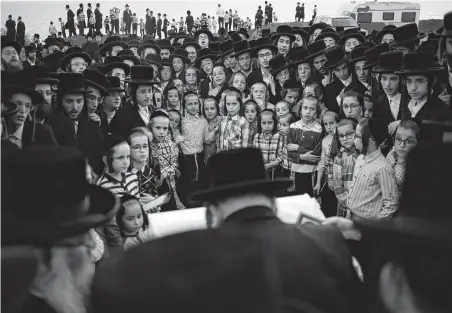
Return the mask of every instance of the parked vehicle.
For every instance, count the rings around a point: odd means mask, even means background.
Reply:
[[[352,28],[358,28],[360,27],[356,21],[351,17],[347,16],[332,16],[320,15],[315,18],[314,23],[318,23],[322,22],[332,26],[334,28],[339,27],[337,26],[345,28],[344,29],[344,30]]]

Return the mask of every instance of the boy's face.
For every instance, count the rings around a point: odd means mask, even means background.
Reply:
[[[340,126],[337,130],[339,138],[341,145],[345,147],[346,149],[350,149],[352,148],[354,144],[354,140],[355,132],[350,122],[348,124]]]
[[[131,158],[133,161],[140,162],[144,162],[148,159],[149,155],[149,148],[148,137],[144,135],[136,135],[131,138]]]
[[[112,156],[112,166],[113,172],[120,173],[125,173],[127,172],[130,165],[130,148],[128,144],[127,143],[123,143],[113,148],[114,152]]]
[[[364,106],[364,112],[363,117],[366,118],[372,118],[373,114],[373,102],[366,100],[365,99]]]
[[[286,101],[290,104],[292,105],[295,104],[295,103],[299,96],[299,91],[295,89],[289,89],[284,99]]]
[[[406,77],[406,84],[407,90],[410,96],[413,100],[420,100],[422,99],[428,95],[428,80],[426,76],[424,75],[410,75]]]
[[[153,121],[151,129],[152,134],[155,141],[159,142],[163,141],[168,134],[169,123],[169,119],[167,118],[162,116],[158,116],[153,119]]]
[[[185,106],[186,112],[190,115],[194,116],[198,114],[199,112],[199,104],[198,97],[194,95],[190,95],[190,96],[185,97]]]
[[[180,124],[180,119],[181,119],[180,115],[174,112],[170,112],[169,115],[169,124],[172,130],[174,130],[178,128]]]
[[[336,77],[342,81],[346,81],[349,77],[349,73],[348,68],[346,63],[344,63],[334,68],[334,73]]]
[[[334,114],[326,114],[323,118],[323,122],[325,129],[326,130],[328,134],[333,134],[337,124]]]
[[[276,105],[276,112],[277,116],[281,116],[289,112],[289,108],[286,102],[278,102]]]
[[[316,115],[317,110],[317,106],[318,104],[316,100],[305,99],[302,106],[301,113],[302,117],[305,122],[310,122],[314,120]]]
[[[342,108],[344,113],[346,117],[353,118],[359,120],[361,119],[362,115],[362,113],[360,105],[357,98],[355,97],[345,97],[343,100]]]
[[[391,97],[395,96],[398,93],[399,89],[400,80],[399,76],[391,73],[386,73],[381,75],[380,82],[385,93],[387,95]]]
[[[286,137],[289,133],[290,128],[290,124],[287,118],[283,119],[280,119],[278,127],[278,130],[281,135],[286,135]]]
[[[404,158],[408,155],[408,153],[416,147],[417,143],[417,139],[415,134],[413,130],[400,127],[398,127],[396,133],[394,141],[395,150],[398,156]]]

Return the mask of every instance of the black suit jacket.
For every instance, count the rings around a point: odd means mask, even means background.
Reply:
[[[118,136],[120,136],[126,139],[128,137],[131,130],[136,127],[147,126],[141,117],[136,107],[124,107],[117,111],[117,112],[111,121],[109,126],[112,133]]]
[[[363,312],[361,305],[362,298],[361,284],[352,265],[351,257],[344,239],[340,232],[335,228],[310,224],[300,225],[290,225],[279,220],[269,208],[261,207],[249,207],[234,213],[226,219],[223,227],[235,227],[234,231],[245,231],[253,234],[267,243],[267,248],[275,258],[276,267],[281,279],[283,303],[285,312],[328,312],[343,313]]]
[[[374,104],[373,111],[374,117],[385,121],[388,125],[396,120],[393,115],[390,108],[389,100],[386,94],[384,94],[377,99]],[[406,108],[409,101],[409,97],[405,97],[405,99],[402,97],[397,117],[397,121],[403,119],[404,117],[409,118],[410,115],[404,116],[405,112],[405,108]]]
[[[336,98],[340,93],[345,86],[344,85],[340,80],[335,78],[332,83],[328,84],[325,88],[324,101],[324,103],[328,110],[334,111],[335,112],[339,114],[341,113],[340,110],[339,104],[336,99]]]
[[[263,81],[263,78],[261,69],[257,69],[253,71],[248,75],[247,79],[247,85],[250,87],[254,82],[259,81]]]
[[[24,63],[23,61],[23,67],[26,68],[33,66],[27,59]],[[41,65],[42,62],[38,59],[35,60],[35,65]]]
[[[414,119],[420,123],[424,120],[432,120],[442,122],[448,121],[452,121],[452,116],[451,111],[447,105],[441,100],[436,96],[432,95],[428,97],[427,101],[421,109],[416,115]],[[404,108],[405,112],[404,113],[406,118],[411,117],[411,113],[408,108],[408,104]]]
[[[24,147],[31,145],[39,145],[56,146],[57,142],[54,134],[52,129],[49,125],[37,123],[35,125],[35,136],[34,141],[32,144],[33,137],[33,123],[27,119],[24,124],[22,138],[22,143]]]

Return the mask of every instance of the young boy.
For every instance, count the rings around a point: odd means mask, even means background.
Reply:
[[[314,97],[310,96],[302,99],[301,116],[301,120],[290,125],[287,148],[290,160],[292,161],[292,165],[291,169],[295,172],[295,189],[297,193],[302,194],[306,193],[313,197],[313,174],[316,170],[317,164],[320,160],[322,127],[316,120],[318,108],[318,100]]]
[[[104,21],[105,32],[108,36],[110,33],[110,21],[108,16],[107,15]]]
[[[361,154],[356,161],[353,176],[353,180],[350,186],[348,200],[348,218],[379,219],[389,219],[396,213],[398,205],[398,192],[393,169],[386,160],[381,151],[380,146],[388,136],[387,125],[380,120],[374,119],[363,119],[356,129],[354,142],[356,148]]]
[[[136,13],[133,13],[132,20],[132,32],[133,34],[137,34],[138,22],[138,16],[137,18]]]
[[[140,18],[140,24],[139,22],[140,28],[140,33],[141,37],[144,37],[145,33],[145,25],[142,18],[141,20]]]
[[[56,38],[57,36],[57,30],[53,22],[51,20],[49,28],[49,32],[51,36]]]
[[[275,108],[276,112],[276,114],[278,117],[283,115],[289,113],[290,109],[290,104],[286,101],[282,100],[277,103]]]

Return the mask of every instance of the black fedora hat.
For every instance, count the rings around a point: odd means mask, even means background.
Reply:
[[[116,197],[107,190],[98,186],[90,184],[86,181],[86,166],[85,155],[75,147],[48,146],[34,146],[15,151],[6,160],[2,160],[2,177],[7,180],[8,184],[2,187],[2,234],[13,234],[13,236],[2,236],[2,244],[13,242],[17,245],[48,245],[62,239],[85,233],[91,229],[102,225],[114,217],[119,207],[119,202]],[[21,231],[17,231],[18,223],[24,227]],[[22,196],[23,190],[27,190],[27,197]],[[63,173],[66,179],[60,179]],[[39,210],[34,209],[38,206]]]
[[[260,50],[265,49],[270,49],[274,54],[276,53],[278,49],[277,48],[273,43],[271,39],[263,37],[258,39],[254,42],[253,53],[256,57]]]
[[[161,50],[159,46],[154,43],[143,43],[143,44],[139,46],[137,51],[139,55],[147,48],[151,48],[155,50],[156,52],[156,54],[160,55]]]
[[[382,30],[376,34],[375,41],[378,44],[380,44],[382,39],[384,35],[389,34],[393,34],[394,36],[394,32],[397,27],[394,25],[385,25]]]
[[[273,75],[275,75],[281,71],[289,67],[289,65],[286,61],[283,55],[275,55],[269,62],[269,64],[271,69],[270,73]]]
[[[300,35],[303,39],[306,46],[309,41],[309,35],[307,31],[299,27],[295,26],[293,27],[292,28],[292,34],[296,35],[296,34]]]
[[[86,85],[91,86],[99,90],[102,96],[106,96],[109,94],[107,88],[107,83],[106,76],[102,73],[101,72],[89,69],[86,69],[83,73],[85,80]]]
[[[287,62],[294,62],[298,60],[299,60],[298,56],[297,56],[300,51],[307,50],[306,46],[298,46],[291,48],[289,52],[285,55],[285,58]]]
[[[194,37],[197,38],[198,38],[200,34],[206,34],[209,38],[210,41],[213,41],[214,37],[212,33],[206,28],[203,28],[199,29],[199,30],[195,32]]]
[[[129,49],[130,48],[137,48],[141,45],[140,44],[137,40],[132,40],[128,42]]]
[[[44,42],[45,44],[44,43],[44,48],[47,48],[54,45],[55,46],[60,46],[60,42],[56,39],[58,38],[52,37],[47,37]]]
[[[357,46],[351,51],[350,56],[349,64],[353,64],[360,61],[365,61],[366,59],[365,53],[368,49],[368,47],[364,46],[359,47]]]
[[[306,63],[310,63],[310,59],[309,61],[308,56],[309,53],[305,47],[300,47],[306,49],[298,49],[296,53],[295,53],[291,56],[291,60],[290,67],[292,68],[296,68],[299,64]]]
[[[6,95],[7,100],[14,94],[25,94],[31,97],[32,103],[33,105],[37,105],[43,101],[43,96],[39,92],[35,90],[35,82],[32,77],[28,75],[23,70],[18,73],[11,74],[7,72],[2,71],[2,92]]]
[[[249,31],[244,28],[240,28],[238,31],[239,34],[243,34],[248,40],[250,37],[250,36],[248,32]]]
[[[443,23],[443,27],[441,27],[440,31],[437,31],[436,34],[441,36],[444,37],[452,37],[452,11],[448,12],[444,15]]]
[[[61,59],[60,64],[61,69],[66,70],[66,68],[70,63],[73,58],[79,57],[83,59],[88,65],[89,66],[90,65],[92,61],[91,57],[80,48],[78,47],[70,47],[65,53],[64,57]]]
[[[229,36],[230,39],[234,42],[240,41],[243,40],[241,36],[236,32],[232,32]]]
[[[387,43],[383,43],[367,50],[366,50],[365,54],[366,58],[366,63],[363,68],[368,69],[378,65],[379,56],[381,53],[388,52],[391,50],[388,44]]]
[[[154,69],[150,66],[141,65],[137,66],[132,66],[131,68],[130,79],[125,81],[130,85],[131,84],[142,85],[150,85],[159,84],[161,83],[155,80],[155,76]]]
[[[104,65],[100,70],[102,73],[106,74],[111,71],[115,68],[119,68],[124,70],[126,76],[130,75],[130,67],[128,64],[124,63],[124,61],[121,57],[117,56],[107,56],[104,61]]]
[[[107,88],[109,93],[114,92],[125,92],[125,89],[122,88],[120,78],[116,76],[106,76],[107,84]]]
[[[22,73],[26,76],[30,77],[35,83],[36,84],[45,84],[54,85],[58,84],[59,80],[54,78],[50,77],[50,72],[48,67],[44,65],[34,65],[36,66],[31,66],[23,69]]]
[[[65,94],[80,94],[91,93],[91,91],[86,88],[86,84],[84,75],[80,73],[59,73],[58,76],[59,82],[58,86],[58,90],[60,95]]]
[[[162,67],[161,60],[162,60],[160,56],[159,55],[149,54],[148,54],[145,59],[144,61],[149,64],[153,64],[157,66],[159,71],[161,70],[163,66]]]
[[[366,38],[362,35],[358,29],[348,29],[344,31],[342,36],[340,39],[338,44],[342,46],[344,46],[345,42],[349,39],[353,38],[357,39],[360,43],[362,43],[366,42]]]
[[[218,58],[218,55],[214,54],[212,50],[208,48],[200,49],[197,55],[197,59],[195,61],[195,65],[198,69],[201,65],[202,60],[207,59],[207,58],[211,59],[214,64]]]
[[[32,45],[29,45],[25,46],[25,49],[26,53],[36,52],[38,51],[36,46]]]
[[[20,54],[22,46],[17,41],[13,41],[7,36],[1,36],[1,47],[3,51],[3,48],[10,46],[14,48],[16,50],[17,54]]]
[[[175,58],[179,58],[181,59],[186,63],[190,63],[190,61],[188,57],[188,53],[185,49],[177,48],[176,48],[172,54],[171,53],[169,58],[171,61]]]
[[[394,73],[400,75],[420,74],[437,73],[443,71],[443,67],[439,66],[439,64],[435,62],[435,55],[427,51],[421,51],[417,52],[410,52],[404,55],[403,60],[403,69]]]
[[[311,61],[316,57],[322,54],[326,54],[325,53],[329,48],[328,48],[323,40],[319,41],[315,41],[310,44],[307,46],[308,54],[308,59]]]
[[[18,107],[16,103],[10,100],[6,99],[1,101],[1,116],[4,117],[10,116],[14,114],[18,111]]]
[[[195,48],[197,51],[201,49],[201,48],[194,38],[193,38],[190,37],[185,39],[183,45],[181,47],[185,49],[186,48],[190,46],[195,47]],[[174,51],[174,48],[173,49]]]
[[[339,34],[331,27],[325,27],[316,38],[316,40],[322,40],[325,38],[329,37],[333,38],[336,42],[338,44],[341,38],[340,34]]]
[[[106,56],[106,52],[115,46],[119,46],[123,48],[124,49],[128,49],[129,45],[118,36],[110,36],[108,37],[107,37],[99,51],[100,55],[102,56]]]
[[[160,39],[157,44],[160,48],[161,49],[166,49],[170,50],[171,53],[174,49],[175,48],[171,46],[171,43],[169,39]]]
[[[217,41],[213,41],[209,43],[209,48],[214,52],[212,53],[219,55],[217,56],[221,57],[221,42]]]
[[[253,192],[260,192],[273,194],[276,190],[286,190],[292,183],[290,179],[280,179],[270,180],[267,175],[261,153],[259,149],[251,148],[245,148],[221,152],[211,157],[207,166],[207,172],[209,176],[209,188],[194,193],[189,196],[190,201],[197,203],[236,195],[240,193]]]
[[[392,44],[390,45],[398,46],[402,46],[413,43],[426,36],[421,36],[419,33],[418,27],[416,23],[409,23],[411,24],[407,24],[400,26],[394,30],[394,41],[390,43]]]
[[[325,68],[330,69],[339,66],[339,65],[347,62],[350,57],[350,55],[347,56],[343,50],[341,46],[335,46],[325,52],[325,55],[327,59],[327,61],[324,65]]]
[[[229,54],[233,53],[233,45],[234,41],[230,39],[228,40],[226,40],[220,43],[221,56],[224,57],[228,55]]]
[[[134,65],[140,65],[140,61],[135,55],[132,50],[127,49],[123,49],[117,53],[117,56],[122,58],[124,60],[128,60],[134,63],[132,64]]]
[[[57,72],[57,70],[62,67],[60,67],[61,61],[64,56],[64,52],[59,51],[55,51],[55,52],[46,56],[42,59],[44,64],[48,67],[50,72]]]
[[[248,53],[252,51],[252,49],[249,44],[249,42],[245,40],[240,40],[242,41],[235,42],[233,45],[233,49],[234,51],[232,57],[237,57],[241,55],[241,54]]]
[[[267,29],[263,29],[261,30],[262,36],[263,37],[270,37],[271,31],[269,28]]]
[[[393,72],[399,71],[403,69],[403,53],[399,51],[390,51],[388,52],[380,53],[378,61],[378,66],[373,69],[373,72],[378,73],[395,73]]]
[[[308,33],[310,37],[315,31],[315,30],[320,29],[324,30],[323,29],[328,27],[328,24],[322,22],[318,23],[317,23],[310,26],[309,29]]]
[[[405,178],[398,213],[395,218],[386,220],[362,220],[356,221],[356,226],[368,235],[376,235],[380,238],[388,238],[385,240],[395,240],[403,238],[413,240],[417,243],[431,243],[446,242],[449,246],[452,242],[452,235],[450,231],[452,224],[452,212],[450,208],[450,187],[452,183],[452,165],[450,161],[452,157],[452,144],[448,143],[436,145],[419,143],[410,153],[407,159]],[[428,162],[429,166],[423,166]]]
[[[271,35],[271,39],[274,40],[282,36],[286,36],[290,38],[291,41],[295,41],[296,38],[292,32],[292,28],[288,25],[279,25],[277,28],[275,33]]]
[[[288,90],[289,89],[298,89],[298,91],[301,87],[300,82],[294,81],[296,80],[289,79],[283,84],[283,88]]]

